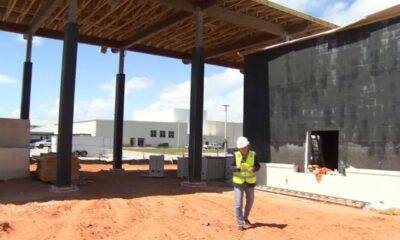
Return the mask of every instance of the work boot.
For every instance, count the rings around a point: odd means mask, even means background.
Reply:
[[[244,220],[246,224],[251,225],[253,224],[248,220],[250,219],[246,219]]]
[[[240,231],[243,231],[243,226],[238,226],[238,230]]]

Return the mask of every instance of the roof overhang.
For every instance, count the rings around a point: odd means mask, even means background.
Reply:
[[[119,0],[78,0],[77,21],[79,25],[79,42],[84,43],[181,59],[186,61],[191,60],[191,51],[195,44],[195,21],[194,14],[196,7],[201,7],[203,14],[203,44],[206,54],[206,63],[241,69],[244,65],[244,55],[260,50],[270,45],[336,28],[335,25],[265,0]],[[68,17],[68,0],[0,0],[0,30],[10,31],[18,33],[63,40],[63,31]]]

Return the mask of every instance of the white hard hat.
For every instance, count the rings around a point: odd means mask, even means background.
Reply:
[[[243,148],[249,145],[250,144],[247,138],[242,136],[238,138],[237,141],[237,148]]]

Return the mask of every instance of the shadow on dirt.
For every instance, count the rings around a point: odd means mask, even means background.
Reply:
[[[23,204],[31,202],[45,202],[53,200],[73,200],[111,198],[119,198],[128,199],[152,196],[169,195],[194,194],[200,192],[207,192],[220,193],[230,191],[233,189],[223,182],[217,182],[207,181],[205,187],[187,187],[181,186],[181,183],[188,180],[177,177],[177,170],[165,170],[163,178],[144,177],[150,171],[140,170],[126,170],[121,173],[105,170],[101,170],[97,172],[79,171],[79,180],[71,182],[78,187],[78,191],[65,193],[60,193],[48,192],[53,183],[45,183],[33,177],[0,181],[0,203],[3,204],[11,203],[16,204]]]
[[[261,223],[258,222],[254,223],[247,228],[248,229],[256,228],[261,227],[265,227],[274,228],[283,229],[287,227],[289,225],[285,224],[268,223]]]

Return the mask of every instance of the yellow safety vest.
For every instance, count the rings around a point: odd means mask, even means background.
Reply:
[[[249,151],[247,155],[247,158],[245,162],[242,162],[242,155],[240,151],[235,151],[236,166],[240,167],[240,172],[233,172],[233,182],[237,184],[242,184],[245,182],[252,184],[256,184],[256,176],[254,172],[248,172],[248,169],[254,167],[255,157],[255,152],[253,151]]]

